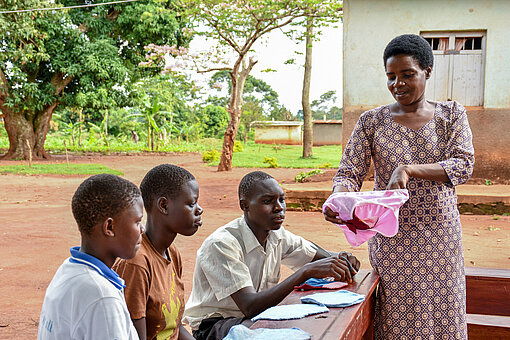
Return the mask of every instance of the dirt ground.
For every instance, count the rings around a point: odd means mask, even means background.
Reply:
[[[36,339],[40,311],[46,288],[58,267],[69,255],[69,247],[79,245],[80,238],[71,213],[70,200],[76,188],[87,176],[32,176],[0,175],[0,213],[2,225],[0,232],[0,339]],[[192,237],[177,237],[176,243],[181,252],[184,265],[184,278],[187,298],[190,292],[196,252],[204,239],[218,227],[241,215],[237,200],[237,185],[242,176],[253,169],[236,168],[231,172],[218,173],[214,167],[206,167],[199,154],[182,154],[156,155],[83,156],[74,158],[72,162],[101,163],[124,172],[126,178],[138,184],[149,169],[161,163],[173,163],[189,169],[196,177],[200,186],[199,202],[204,209],[202,228]],[[503,216],[496,220],[489,216],[463,215],[462,219],[466,266],[501,268],[510,268],[510,216]],[[366,244],[356,248],[350,247],[340,229],[325,221],[319,212],[288,212],[284,227],[331,250],[347,250],[359,257],[364,268],[370,268]],[[303,169],[264,169],[278,180],[289,182]],[[0,166],[13,163],[8,161],[0,161]],[[283,275],[289,275],[289,271],[284,267]]]

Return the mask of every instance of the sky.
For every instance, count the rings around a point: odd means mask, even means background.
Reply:
[[[279,95],[280,102],[295,115],[301,108],[301,95],[303,82],[305,42],[297,44],[278,30],[269,33],[266,38],[255,43],[252,54],[258,62],[251,71],[250,75],[263,80],[271,86]],[[342,27],[340,23],[337,28],[333,27],[324,28],[320,40],[314,43],[312,55],[312,69],[310,93],[310,101],[317,99],[324,93],[331,90],[335,90],[337,99],[335,105],[341,107],[342,103]],[[204,40],[194,39],[190,45],[191,50],[204,47]],[[294,57],[297,62],[293,65],[284,65],[285,61]],[[260,72],[269,68],[278,72]],[[295,51],[303,53],[303,55],[297,55]]]

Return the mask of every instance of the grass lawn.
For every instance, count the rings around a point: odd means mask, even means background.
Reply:
[[[234,153],[232,166],[237,167],[269,167],[268,163],[264,163],[264,158],[275,158],[278,167],[291,168],[325,168],[329,167],[336,168],[339,164],[342,153],[342,149],[340,145],[333,145],[313,147],[313,158],[302,159],[302,146],[298,145],[279,145],[257,144],[253,142],[249,142],[243,145],[243,151]],[[209,163],[211,165],[218,165],[219,160]]]
[[[32,168],[27,164],[14,165],[0,166],[0,174],[12,173],[26,175],[47,174],[70,175],[76,174],[81,175],[91,175],[105,173],[120,175],[124,175],[121,171],[110,168],[100,164],[73,164],[59,163],[57,164],[32,164]]]

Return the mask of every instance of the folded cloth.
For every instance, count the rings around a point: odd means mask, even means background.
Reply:
[[[305,317],[310,315],[327,312],[329,311],[328,307],[315,305],[297,304],[292,304],[290,305],[280,305],[268,308],[264,311],[250,320],[254,322],[258,320],[264,319],[273,320],[280,320],[297,319]]]
[[[301,302],[306,303],[311,303],[332,308],[339,307],[346,307],[354,305],[360,303],[365,300],[365,295],[355,293],[345,290],[340,291],[323,293],[317,293],[301,297]]]
[[[359,246],[371,238],[378,232],[385,236],[390,237],[394,236],[398,231],[398,224],[399,208],[408,200],[409,196],[407,189],[397,189],[393,190],[358,192],[340,192],[332,194],[326,201],[323,206],[323,212],[327,207],[338,214],[338,218],[346,223],[337,225],[343,230],[348,242],[353,246]]]
[[[274,340],[307,340],[311,339],[311,335],[308,333],[298,328],[293,328],[271,329],[266,328],[250,329],[243,325],[237,325],[232,327],[227,335],[222,340],[265,340],[269,339]]]
[[[342,288],[349,284],[345,282],[335,281],[327,279],[322,279],[310,278],[300,285],[299,286],[295,286],[294,289],[303,291],[307,290],[322,289],[337,289]]]

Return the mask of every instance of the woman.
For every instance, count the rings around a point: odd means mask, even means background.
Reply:
[[[375,326],[375,336],[379,339],[466,339],[464,262],[461,235],[460,217],[458,212],[455,186],[468,180],[472,173],[474,158],[472,139],[465,108],[455,101],[437,102],[426,100],[424,94],[427,80],[431,74],[433,63],[432,47],[418,35],[402,35],[393,39],[385,49],[383,59],[386,72],[388,89],[395,99],[394,103],[364,112],[359,119],[346,147],[337,173],[334,178],[334,192],[349,191],[359,191],[372,159],[375,172],[375,190],[408,188],[410,200],[400,210],[399,231],[395,237],[388,238],[378,234],[369,241],[369,255],[372,266],[379,273],[381,280],[376,309]],[[329,222],[342,223],[331,210],[327,210],[325,216]]]

